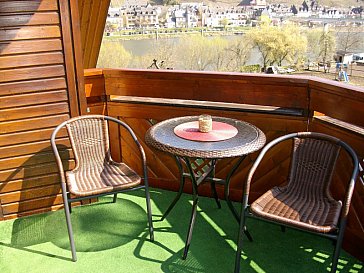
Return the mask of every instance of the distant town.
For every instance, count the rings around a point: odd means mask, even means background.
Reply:
[[[273,25],[278,25],[288,21],[293,21],[300,25],[312,27],[328,24],[332,26],[348,26],[359,27],[364,25],[364,10],[362,6],[357,7],[339,8],[318,5],[317,1],[303,1],[301,5],[297,6],[293,5],[277,4],[268,5],[265,0],[247,1],[243,0],[238,6],[210,6],[203,3],[182,3],[164,6],[152,5],[145,0],[126,0],[123,6],[115,8],[109,8],[105,31],[108,35],[112,35],[115,31],[138,29],[181,28],[222,28],[253,27],[257,24],[257,20],[263,15],[270,17]]]

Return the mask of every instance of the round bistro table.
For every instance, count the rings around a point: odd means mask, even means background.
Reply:
[[[225,140],[217,141],[199,141],[189,140],[178,136],[175,132],[175,128],[179,125],[194,121],[198,121],[198,116],[186,116],[166,120],[158,123],[151,127],[147,132],[145,138],[147,144],[159,150],[169,153],[175,157],[180,173],[181,180],[179,190],[177,195],[164,214],[161,219],[162,220],[166,217],[178,201],[183,192],[186,177],[190,178],[192,183],[193,195],[193,204],[190,222],[183,258],[186,259],[192,236],[195,220],[198,201],[198,186],[204,182],[210,182],[212,191],[219,208],[221,207],[217,194],[216,188],[216,184],[220,184],[224,185],[224,189],[225,199],[236,220],[240,221],[239,216],[229,198],[229,184],[232,176],[246,156],[262,148],[266,142],[266,138],[264,134],[260,129],[249,123],[235,119],[212,116],[213,121],[229,124],[237,129],[236,135]],[[229,171],[226,179],[215,178],[214,174],[217,161],[224,158],[232,158],[239,157],[239,159],[233,167]],[[195,159],[210,160],[209,168],[204,168],[203,173],[198,176],[193,169],[193,164],[191,160]],[[251,240],[249,233],[245,230],[247,237]],[[184,171],[183,162],[187,169],[187,172]]]

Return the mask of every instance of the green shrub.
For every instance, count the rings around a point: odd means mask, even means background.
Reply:
[[[261,68],[259,64],[255,64],[253,65],[246,65],[241,67],[241,72],[252,73],[256,73],[260,72]]]

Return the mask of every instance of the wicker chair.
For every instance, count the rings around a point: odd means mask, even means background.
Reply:
[[[235,266],[235,273],[239,273],[242,247],[242,236],[247,216],[260,219],[279,224],[284,228],[286,226],[317,234],[336,241],[332,261],[331,272],[335,272],[340,251],[352,195],[359,168],[358,159],[352,148],[345,143],[338,139],[324,134],[308,132],[303,132],[286,135],[278,138],[266,145],[251,168],[243,189],[244,193],[242,207]],[[264,194],[249,206],[248,201],[250,186],[254,173],[267,151],[277,144],[293,138],[293,147],[290,172],[288,177],[286,186],[275,187]],[[345,149],[353,162],[353,171],[346,190],[345,198],[341,201],[337,201],[332,197],[329,189],[335,166],[341,148]]]
[[[116,202],[117,193],[140,188],[145,188],[147,211],[149,226],[150,240],[154,241],[150,200],[145,153],[137,138],[130,127],[123,122],[111,117],[96,115],[89,115],[73,118],[60,124],[54,131],[51,137],[51,143],[56,159],[60,174],[65,213],[71,248],[73,261],[77,260],[70,215],[71,211],[71,203],[77,201],[110,194],[114,194],[113,202]],[[109,146],[108,121],[114,122],[126,129],[134,141],[140,152],[145,185],[141,185],[142,178],[129,167],[126,164],[113,161],[110,154]],[[59,152],[56,145],[56,137],[58,132],[66,126],[68,133],[76,161],[76,165],[74,169],[70,171],[64,172],[62,163]]]

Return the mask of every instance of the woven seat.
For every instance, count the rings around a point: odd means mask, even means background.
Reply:
[[[318,234],[335,240],[336,244],[332,260],[331,272],[335,273],[351,199],[358,172],[358,158],[350,146],[338,139],[324,134],[307,132],[284,135],[269,143],[262,151],[249,172],[247,180],[244,185],[244,193],[235,268],[235,273],[239,273],[240,265],[240,256],[242,248],[242,234],[245,227],[245,220],[247,216],[265,220],[282,225]],[[251,181],[257,168],[268,150],[279,143],[293,138],[293,146],[290,171],[287,180],[286,186],[272,188],[261,196],[249,206],[248,201]],[[341,150],[346,151],[353,161],[353,169],[351,178],[348,184],[345,198],[341,201],[335,200],[330,193],[330,185],[338,157]]]
[[[137,186],[141,183],[141,178],[129,167],[125,163],[112,162],[108,163],[85,167],[72,171],[66,172],[67,183],[71,194],[75,196],[84,196],[93,195],[112,192]]]
[[[253,213],[267,219],[285,224],[294,226],[311,231],[327,233],[336,230],[337,225],[341,209],[341,202],[324,198],[320,200],[311,199],[296,195],[292,195],[287,189],[276,187],[267,192],[253,203],[250,208]]]
[[[114,194],[113,202],[116,203],[117,193],[138,188],[145,188],[150,239],[154,241],[151,211],[146,162],[145,154],[143,149],[131,128],[125,123],[114,118],[100,115],[88,115],[74,118],[64,122],[57,127],[54,131],[51,138],[51,142],[61,177],[62,193],[71,248],[73,261],[77,260],[72,228],[70,215],[72,202],[104,195],[109,194]],[[108,121],[114,122],[121,126],[126,130],[134,141],[141,158],[141,162],[144,178],[140,177],[136,172],[123,162],[116,162],[111,159],[108,128]],[[75,157],[76,165],[74,169],[70,171],[64,172],[62,163],[56,143],[56,134],[66,126],[73,152]],[[144,185],[140,184],[143,178]]]

